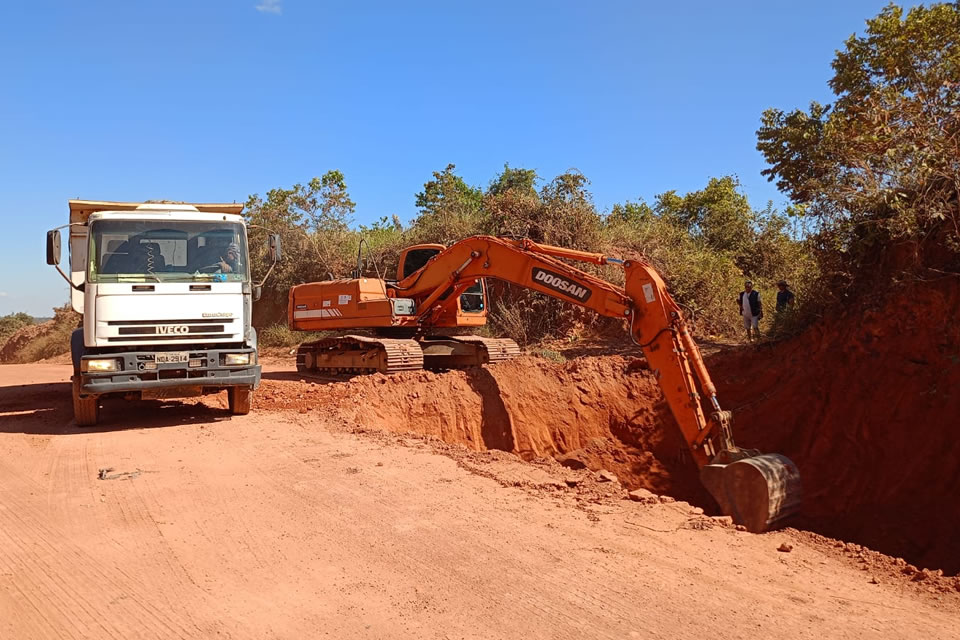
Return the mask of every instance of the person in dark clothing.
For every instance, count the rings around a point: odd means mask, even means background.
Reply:
[[[786,311],[788,307],[792,307],[795,297],[794,293],[789,290],[789,284],[784,280],[782,280],[777,283],[778,289],[776,304],[776,311],[781,312]]]
[[[752,281],[747,280],[744,286],[744,290],[739,295],[738,301],[740,312],[743,318],[748,340],[752,341],[760,338],[759,329],[759,321],[763,316],[762,304],[759,296],[759,292],[753,289]]]

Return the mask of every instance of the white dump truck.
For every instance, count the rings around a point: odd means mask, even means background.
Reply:
[[[97,424],[101,399],[109,395],[142,398],[186,397],[227,390],[230,411],[236,415],[249,413],[253,391],[260,383],[256,333],[251,324],[252,303],[259,298],[262,283],[252,284],[243,204],[150,203],[70,200],[68,224],[47,233],[47,263],[56,267],[72,288],[72,308],[83,315],[83,327],[72,334],[73,403],[76,422],[83,427]],[[69,227],[69,275],[60,268],[61,241],[60,228]],[[278,235],[266,234],[271,265],[281,258]]]

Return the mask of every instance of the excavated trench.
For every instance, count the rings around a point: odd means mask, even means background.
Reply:
[[[561,363],[526,357],[494,366],[440,374],[425,372],[356,378],[350,384],[352,402],[342,410],[359,424],[400,432],[432,436],[476,450],[497,449],[512,452],[527,460],[554,456],[568,467],[612,470],[627,488],[641,487],[700,503],[707,500],[694,469],[685,458],[685,446],[652,375],[646,371],[627,371],[632,360],[618,356],[584,358]]]
[[[736,433],[745,444],[786,454],[796,461],[804,478],[805,501],[800,526],[903,558],[918,566],[960,573],[960,551],[955,542],[960,522],[960,437],[960,325],[954,317],[960,305],[960,285],[953,278],[917,284],[842,312],[787,343],[719,354],[708,362],[722,399],[737,415]]]
[[[912,288],[908,304],[893,295],[864,312],[851,310],[787,343],[719,352],[707,361],[725,407],[735,410],[737,444],[790,456],[800,467],[806,498],[794,525],[900,557],[919,566],[954,574],[960,571],[960,554],[954,542],[960,517],[960,438],[956,437],[960,407],[960,325],[946,320],[960,304],[960,287],[951,283]],[[500,449],[531,459],[552,456],[569,466],[611,470],[628,489],[642,487],[711,508],[710,502],[652,373],[632,366],[636,361],[620,356],[593,356],[557,362],[528,357],[486,368],[440,374],[425,372],[355,378],[347,383],[316,386],[325,399],[307,393],[291,405],[267,387],[262,402],[267,405],[316,407],[323,404],[356,424],[392,431],[428,435],[477,450]]]

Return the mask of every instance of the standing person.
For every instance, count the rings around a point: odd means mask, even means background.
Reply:
[[[784,312],[788,307],[792,307],[795,297],[794,293],[790,291],[788,283],[784,280],[780,280],[777,284],[778,288],[776,303],[776,312]]]
[[[739,306],[749,342],[760,338],[758,323],[763,314],[762,309],[762,304],[759,297],[759,292],[753,289],[753,281],[747,280],[744,285],[744,290],[739,295]]]

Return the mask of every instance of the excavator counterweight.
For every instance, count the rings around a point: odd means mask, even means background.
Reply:
[[[295,330],[352,329],[365,328],[389,337],[346,336],[303,344],[298,355],[298,370],[341,373],[388,372],[421,368],[453,368],[494,363],[520,354],[514,341],[476,336],[436,335],[438,329],[482,325],[486,318],[486,279],[499,279],[590,309],[601,315],[625,319],[631,338],[643,353],[660,386],[701,475],[702,482],[725,514],[755,533],[772,528],[799,508],[801,492],[800,475],[794,463],[784,456],[740,448],[734,443],[731,412],[721,410],[713,383],[681,312],[655,268],[645,262],[538,244],[530,240],[474,236],[449,245],[418,245],[402,253],[396,280],[361,278],[313,283],[292,287],[289,298],[289,324]],[[618,286],[572,266],[568,261],[623,267],[624,286]]]

